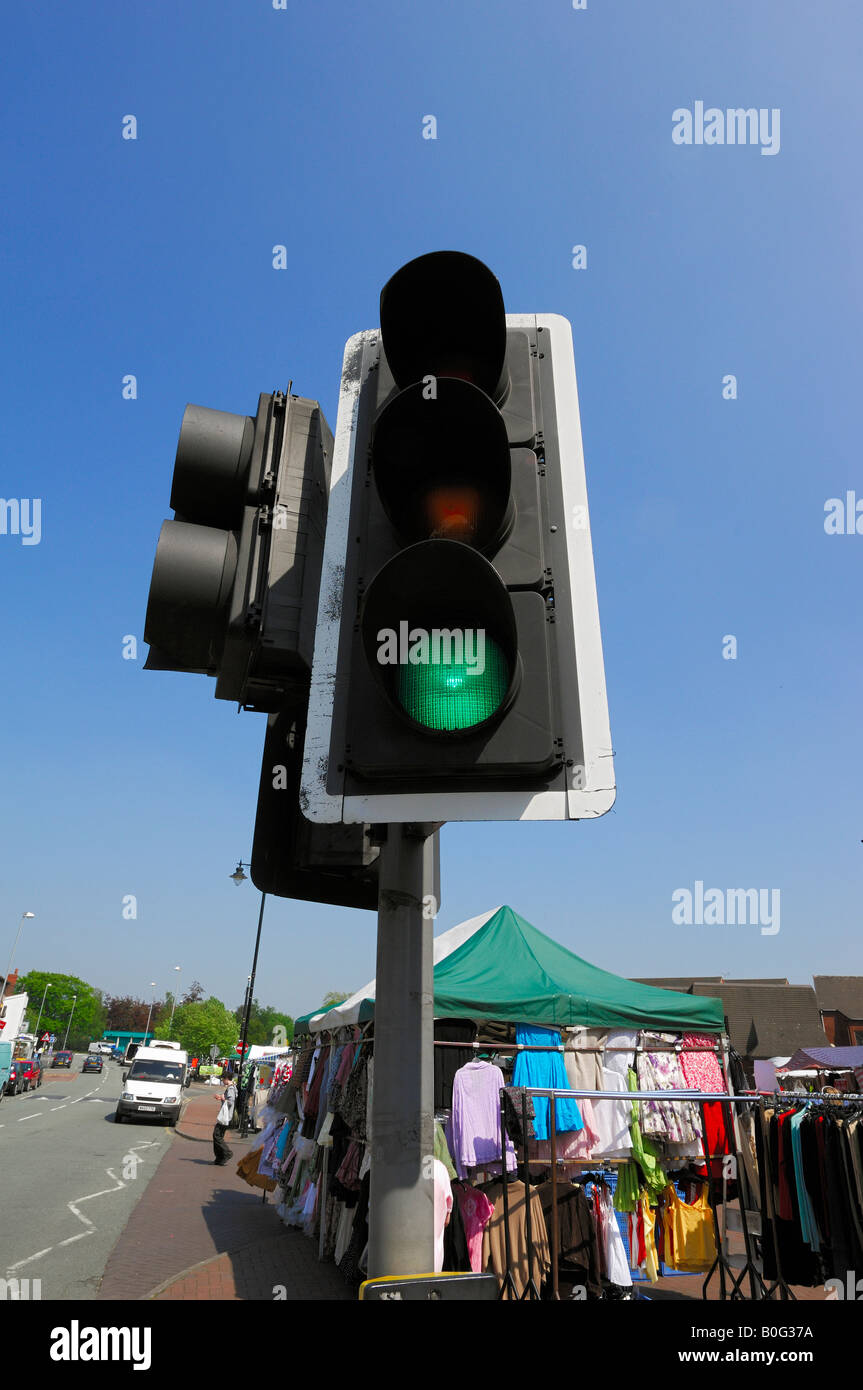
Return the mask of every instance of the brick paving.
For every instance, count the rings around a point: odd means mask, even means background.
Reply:
[[[334,1265],[317,1262],[317,1245],[299,1232],[283,1228],[274,1210],[270,1193],[264,1203],[261,1191],[250,1187],[235,1174],[236,1161],[259,1141],[254,1135],[242,1141],[230,1130],[226,1137],[236,1159],[224,1167],[214,1167],[211,1134],[219,1106],[219,1089],[193,1088],[172,1141],[107,1262],[98,1296],[99,1300],[133,1300],[149,1298],[208,1300],[273,1300],[276,1294],[286,1300],[355,1300],[356,1292],[348,1287]]]

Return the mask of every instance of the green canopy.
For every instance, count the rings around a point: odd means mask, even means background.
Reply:
[[[339,1001],[327,1005],[323,1005],[314,1010],[309,1013],[294,1020],[294,1036],[309,1032],[309,1022],[311,1018],[324,1014],[335,1008],[339,1007]]]
[[[724,1027],[724,1007],[721,1000],[638,984],[593,966],[539,931],[509,907],[504,906],[451,928],[434,940],[434,1016],[440,1018],[464,1018],[563,1026],[660,1030],[670,1032],[721,1032]],[[295,1034],[367,1022],[374,1017],[375,984],[373,980],[343,1002],[315,1012],[295,1021]]]
[[[582,1025],[603,1028],[642,1028],[673,1032],[721,1032],[725,1026],[723,1001],[635,983],[594,966],[546,936],[509,907],[502,906],[459,947],[439,961],[434,970],[434,1017],[454,1017],[555,1025]]]

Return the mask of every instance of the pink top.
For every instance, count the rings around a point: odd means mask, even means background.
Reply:
[[[434,1273],[441,1272],[443,1268],[444,1256],[444,1234],[447,1217],[452,1210],[453,1200],[451,1184],[446,1168],[440,1160],[436,1158],[433,1160],[434,1180]]]
[[[456,1193],[466,1237],[472,1272],[482,1272],[482,1240],[484,1228],[495,1210],[485,1194],[479,1190],[468,1187],[456,1187]]]

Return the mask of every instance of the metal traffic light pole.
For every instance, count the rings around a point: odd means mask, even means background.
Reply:
[[[438,832],[433,825],[393,824],[381,828],[372,1111],[370,1143],[373,1157],[370,1189],[368,1277],[434,1272],[433,1079],[433,916],[427,909],[437,893],[435,866]]]

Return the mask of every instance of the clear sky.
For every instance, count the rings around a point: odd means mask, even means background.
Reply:
[[[439,0],[434,4],[219,0],[17,4],[5,10],[3,98],[2,497],[41,501],[41,535],[0,534],[3,720],[0,893],[0,969],[4,969],[21,913],[30,909],[15,964],[77,974],[111,993],[144,994],[196,978],[232,1006],[241,1000],[251,958],[259,895],[227,877],[250,852],[264,718],[215,701],[207,678],[144,672],[143,622],[156,538],[168,504],[176,438],[187,401],[253,415],[259,392],[287,387],[320,400],[334,428],[343,343],[356,330],[376,326],[379,287],[408,258],[441,247],[473,252],[498,274],[509,312],[560,312],[573,323],[618,793],[615,809],[597,823],[460,825],[444,829],[442,929],[502,902],[592,962],[625,975],[809,976],[861,972],[861,535],[826,534],[824,503],[863,487],[859,437],[862,14],[856,1],[591,1]],[[269,900],[256,994],[294,1015],[374,975],[375,917],[370,913]],[[781,930],[673,923],[673,893],[704,887],[781,890]],[[763,108],[774,146],[674,143],[674,111]],[[287,246],[288,270],[272,269],[273,245]],[[122,399],[126,375],[137,377],[137,400]],[[138,660],[123,659],[126,636],[138,638]],[[123,919],[124,896],[137,898],[137,920]],[[573,269],[573,246],[587,247],[587,267]],[[422,138],[426,115],[436,116],[437,140]],[[122,138],[127,115],[137,118],[137,139]]]

